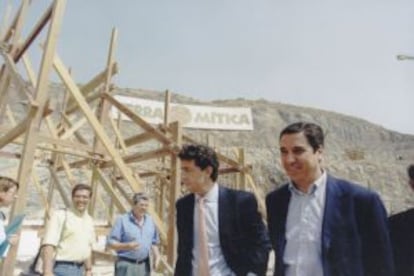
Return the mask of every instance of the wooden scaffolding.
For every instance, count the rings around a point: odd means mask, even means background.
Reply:
[[[27,14],[30,10],[30,0],[23,0],[10,24],[0,29],[0,54],[3,60],[0,72],[0,159],[15,158],[18,163],[16,177],[21,186],[18,198],[12,208],[11,217],[26,212],[29,187],[38,190],[39,199],[47,214],[55,193],[67,207],[71,205],[70,187],[80,182],[91,184],[94,192],[89,208],[90,215],[100,215],[110,227],[115,214],[129,211],[131,204],[131,194],[140,191],[148,191],[154,203],[149,211],[157,226],[162,241],[163,269],[170,274],[176,258],[175,208],[174,203],[181,194],[180,175],[180,164],[177,154],[182,144],[196,142],[183,132],[180,122],[169,122],[170,93],[166,91],[165,98],[164,123],[157,126],[149,124],[126,105],[116,99],[112,77],[119,72],[115,56],[117,29],[112,30],[106,64],[104,68],[83,85],[78,85],[56,51],[58,36],[65,6],[65,0],[53,0],[26,37],[21,37]],[[257,194],[260,210],[265,210],[261,192],[257,189],[249,172],[251,168],[245,164],[243,149],[239,149],[232,158],[220,153],[220,174],[238,173],[237,188],[250,190]],[[17,254],[17,246],[13,246],[2,266],[0,275],[12,276]],[[42,57],[37,72],[29,57],[29,49],[40,52]],[[38,169],[40,163],[47,168],[48,178],[40,180]],[[108,257],[106,252],[94,252],[95,257]],[[60,84],[51,81],[53,71],[58,77]],[[39,39],[42,45],[36,48],[33,44]],[[122,122],[121,118],[128,118],[128,123]]]

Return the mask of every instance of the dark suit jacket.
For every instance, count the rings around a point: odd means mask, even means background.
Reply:
[[[326,198],[321,237],[322,253],[322,260],[324,276],[394,276],[391,248],[387,225],[386,212],[378,195],[364,188],[343,180],[328,175],[326,189]],[[287,184],[267,195],[266,201],[269,235],[275,250],[276,260],[275,276],[284,276],[283,254],[286,242],[285,236],[287,213],[291,194]]]
[[[219,186],[218,214],[219,228],[219,235],[222,253],[230,269],[238,275],[245,275],[250,271],[260,275],[265,275],[267,267],[268,256],[271,246],[266,229],[257,208],[257,202],[253,194],[246,192],[234,190]],[[178,244],[177,253],[178,253],[175,270],[175,275],[180,276],[190,276],[192,272],[193,229],[194,206],[195,200],[194,194],[189,194],[180,199],[176,202],[177,220]]]
[[[389,222],[391,241],[393,249],[394,258],[396,275],[401,276],[414,276],[414,209],[410,209],[401,213],[396,214],[390,217]]]

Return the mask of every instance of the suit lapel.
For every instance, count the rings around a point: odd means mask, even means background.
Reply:
[[[193,247],[194,239],[194,232],[193,234],[194,224],[195,198],[194,194],[191,194],[188,199],[186,206],[185,204],[185,209],[184,211],[186,215],[183,221],[187,226],[183,229],[187,229],[186,234],[186,239],[187,241],[191,241],[191,248]]]
[[[228,192],[226,188],[219,186],[218,207],[218,214],[219,234],[221,239],[228,232],[229,232],[230,228],[228,224],[232,221],[230,212],[231,208],[229,206],[231,203],[229,199],[227,194]]]
[[[340,212],[342,203],[343,193],[335,178],[327,174],[326,193],[325,206],[323,222],[322,229],[322,246],[324,253],[329,249],[331,244],[332,238],[332,233],[334,229],[336,223],[341,223],[341,214]]]

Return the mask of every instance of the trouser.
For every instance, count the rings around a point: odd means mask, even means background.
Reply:
[[[53,271],[55,276],[83,276],[84,274],[83,263],[70,262],[64,261],[56,261],[54,265],[54,269]]]
[[[115,276],[149,276],[150,274],[150,264],[148,259],[145,261],[140,263],[136,263],[123,259],[118,259],[115,263]]]

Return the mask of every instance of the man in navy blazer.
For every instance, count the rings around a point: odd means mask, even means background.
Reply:
[[[414,276],[414,208],[412,208],[407,210],[389,217],[389,222],[391,241],[393,249],[395,267],[396,275],[401,276]],[[407,169],[409,180],[408,184],[414,191],[414,164],[411,164]]]
[[[345,180],[336,178],[326,173],[323,167],[324,134],[320,126],[312,123],[300,122],[287,126],[281,133],[279,139],[281,158],[282,164],[291,181],[266,196],[266,204],[269,234],[276,256],[274,276],[390,276],[394,275],[391,246],[388,232],[386,211],[378,195],[374,192]]]
[[[199,216],[197,210],[200,198],[204,200],[206,218],[205,219],[208,241],[208,271],[205,275],[219,276],[240,275],[265,275],[267,267],[268,257],[271,246],[266,229],[258,210],[257,202],[253,194],[247,192],[235,190],[219,186],[216,181],[218,174],[219,163],[215,152],[209,147],[202,145],[184,145],[178,156],[181,160],[182,182],[191,193],[183,197],[176,202],[178,239],[177,258],[175,269],[175,276],[202,276],[199,270],[201,259],[198,249],[200,245],[200,230],[198,226]]]

